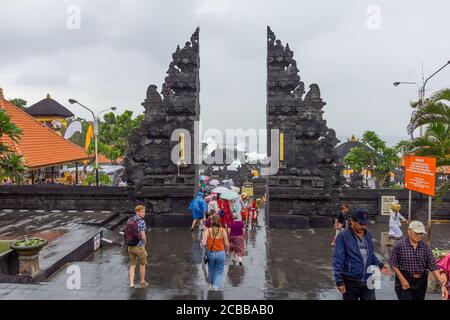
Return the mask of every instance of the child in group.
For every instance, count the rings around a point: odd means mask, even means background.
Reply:
[[[241,214],[242,220],[243,221],[245,226],[246,226],[246,228],[248,227],[249,217],[249,211],[247,207],[245,206],[243,206],[241,210]]]
[[[252,222],[252,226],[256,226],[257,224],[258,213],[258,209],[256,199],[253,199],[252,202],[250,209],[251,216]]]

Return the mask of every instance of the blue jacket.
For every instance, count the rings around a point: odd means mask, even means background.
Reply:
[[[343,230],[337,235],[333,256],[333,268],[336,285],[344,285],[343,275],[364,282],[370,277],[371,273],[367,273],[367,268],[372,265],[375,265],[381,268],[384,264],[378,259],[374,253],[374,249],[371,232],[368,230],[365,231],[365,236],[368,248],[368,256],[366,265],[364,265],[364,260],[360,252],[356,236],[352,228],[350,227]]]

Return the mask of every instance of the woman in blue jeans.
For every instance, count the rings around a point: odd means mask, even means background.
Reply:
[[[220,289],[223,275],[226,255],[225,252],[229,250],[229,245],[227,231],[221,226],[220,217],[216,214],[214,214],[211,219],[211,227],[204,232],[202,243],[208,252],[208,275],[210,287],[216,291]]]

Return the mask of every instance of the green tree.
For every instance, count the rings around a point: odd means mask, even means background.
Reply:
[[[26,108],[27,101],[20,98],[15,98],[8,101],[17,107],[23,110],[27,109]]]
[[[101,168],[99,168],[99,185],[107,186],[111,186],[113,183],[112,178],[105,173],[106,172],[101,171],[100,172]],[[95,172],[92,173],[86,176],[82,182],[83,185],[95,185],[96,183],[96,177]]]
[[[398,155],[398,151],[396,147],[388,147],[385,142],[378,137],[374,131],[366,131],[360,141],[362,145],[352,148],[349,153],[344,157],[344,165],[356,171],[369,170],[376,179],[376,187],[383,187],[391,172],[399,166],[400,158]]]
[[[145,115],[140,115],[133,119],[132,116],[134,112],[127,110],[121,114],[117,115],[111,112],[104,115],[104,121],[100,123],[100,127],[98,139],[98,147],[99,153],[101,153],[108,159],[114,162],[120,157],[124,156],[128,144],[128,140],[133,130],[141,125]],[[94,148],[92,143],[90,149]]]
[[[23,179],[23,175],[27,167],[24,165],[22,156],[10,151],[7,145],[0,141],[0,176],[3,178],[8,177],[17,183],[21,182]],[[22,130],[13,123],[8,115],[5,111],[0,109],[0,138],[4,135],[6,136],[16,143],[18,143],[22,133]]]
[[[409,133],[422,126],[426,126],[426,130],[424,135],[409,142],[408,152],[422,156],[435,157],[437,167],[446,166],[450,166],[450,88],[445,88],[434,93],[423,105],[419,106],[417,110],[414,114],[408,127]],[[438,187],[437,197],[438,203],[442,198],[450,189],[450,181]]]
[[[440,122],[447,125],[447,127],[450,122],[450,88],[445,88],[434,93],[430,98],[426,100],[424,104],[419,106],[414,114],[408,127],[408,131],[410,134],[416,129],[422,126],[430,125],[428,124],[433,123]]]

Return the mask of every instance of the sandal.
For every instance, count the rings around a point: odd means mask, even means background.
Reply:
[[[145,280],[144,282],[140,283],[139,288],[148,288],[149,284],[149,282],[148,284]]]

